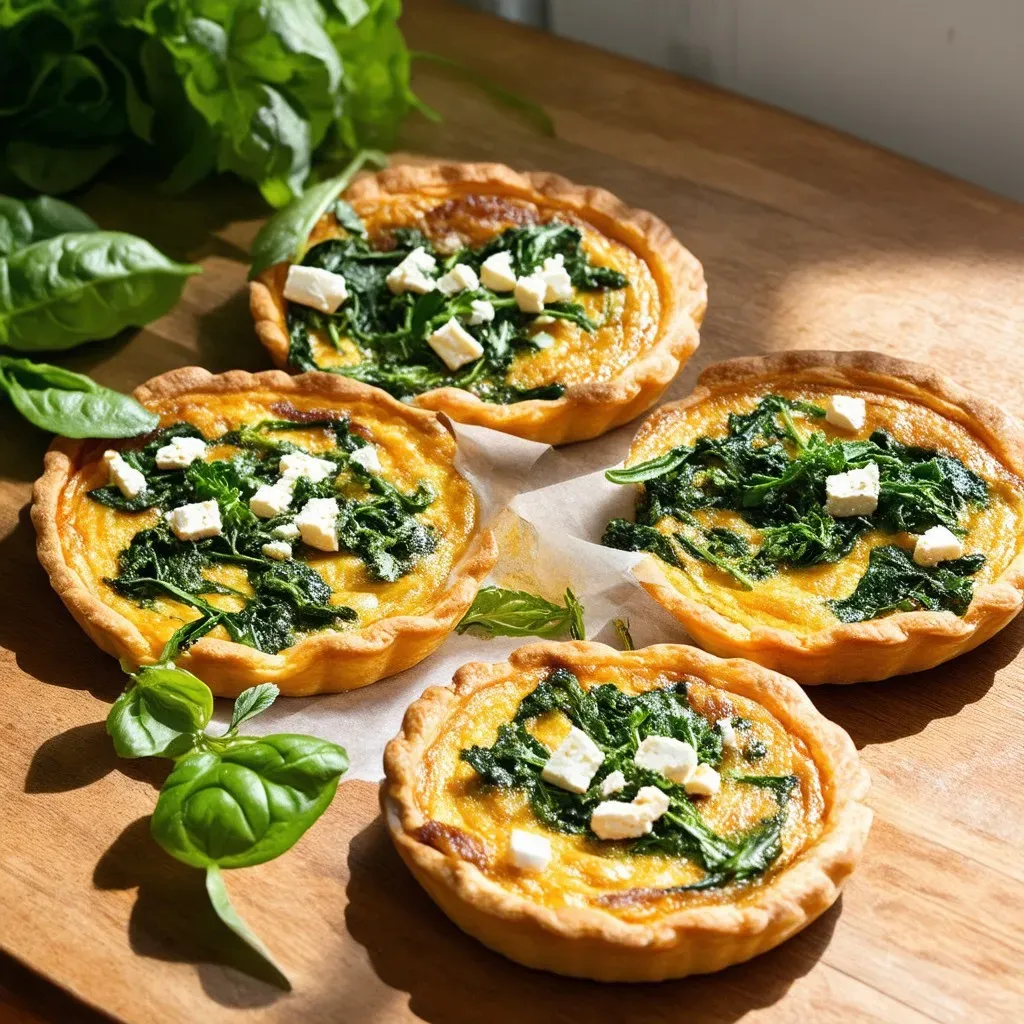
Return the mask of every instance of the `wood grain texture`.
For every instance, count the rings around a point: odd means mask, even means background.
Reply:
[[[37,566],[26,506],[46,440],[0,409],[0,723],[6,742],[0,777],[0,947],[92,1005],[132,1022],[495,1022],[605,1020],[972,1022],[1018,1021],[1024,1009],[1024,875],[1019,852],[1024,845],[1021,733],[1024,726],[1024,620],[975,652],[920,676],[848,688],[814,688],[816,706],[850,731],[873,773],[876,821],[863,864],[833,911],[778,950],[716,976],[653,986],[603,987],[518,969],[459,933],[418,889],[395,855],[377,819],[374,786],[345,782],[329,812],[294,851],[278,861],[227,876],[237,906],[291,974],[296,990],[287,996],[239,971],[241,952],[205,905],[201,875],[158,853],[148,837],[148,818],[165,764],[118,762],[101,725],[124,677],[75,627]],[[412,0],[404,24],[413,45],[458,59],[548,106],[557,121],[558,139],[541,138],[464,85],[443,77],[419,76],[417,88],[447,118],[439,128],[413,118],[403,140],[407,149],[447,158],[494,159],[601,185],[664,218],[705,265],[711,300],[700,351],[666,398],[685,395],[701,366],[734,355],[796,347],[873,348],[930,362],[1011,408],[1020,401],[1024,358],[1024,215],[1019,207],[810,124],[659,72],[436,3]],[[262,213],[254,191],[218,181],[174,201],[129,182],[95,186],[82,203],[105,227],[140,231],[173,256],[204,263],[176,310],[145,330],[73,353],[67,362],[122,390],[171,367],[197,362],[215,371],[267,366],[249,324],[244,287],[246,252]],[[27,1020],[70,1020],[62,1004],[42,1001],[21,1012]],[[597,468],[584,444],[564,453],[575,473]],[[618,431],[624,453],[634,427]]]

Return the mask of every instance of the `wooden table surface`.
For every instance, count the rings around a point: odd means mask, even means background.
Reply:
[[[0,1010],[5,1020],[58,1021],[101,1019],[19,966],[15,959],[113,1017],[134,1021],[472,1022],[573,1021],[1018,1021],[1024,1014],[1022,704],[1024,620],[978,650],[935,671],[889,682],[811,691],[816,706],[850,732],[872,772],[875,823],[862,865],[835,908],[779,950],[718,975],[650,986],[604,987],[528,971],[499,958],[456,930],[415,885],[393,852],[376,815],[375,786],[343,783],[332,808],[296,849],[276,862],[228,875],[233,899],[291,974],[296,990],[287,996],[240,971],[241,954],[206,905],[200,874],[161,854],[148,837],[148,819],[165,764],[118,762],[101,723],[124,678],[74,625],[36,563],[26,504],[47,441],[4,409],[0,413],[0,594],[0,720],[6,745],[0,767],[0,949]],[[456,58],[548,106],[559,138],[545,139],[464,85],[425,70],[416,81],[422,96],[446,115],[440,127],[413,117],[402,138],[406,149],[450,158],[494,159],[604,186],[663,217],[704,263],[711,301],[700,350],[669,396],[685,394],[700,367],[734,355],[799,347],[871,348],[932,363],[1011,408],[1020,403],[1024,353],[1024,216],[1017,206],[822,128],[641,66],[438,3],[412,1],[403,22],[412,45]],[[250,328],[244,287],[246,252],[263,212],[254,190],[218,181],[172,201],[139,185],[107,182],[93,188],[82,203],[104,226],[141,232],[172,255],[204,264],[178,308],[146,330],[74,352],[67,362],[122,390],[171,367],[198,362],[216,371],[267,366]],[[571,454],[591,469],[584,445]]]

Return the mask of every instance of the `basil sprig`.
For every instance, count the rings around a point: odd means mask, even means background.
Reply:
[[[471,606],[457,626],[456,631],[461,634],[472,628],[491,636],[531,636],[553,638],[568,634],[572,640],[585,640],[584,609],[570,588],[566,588],[563,606],[531,593],[487,585],[479,590]]]

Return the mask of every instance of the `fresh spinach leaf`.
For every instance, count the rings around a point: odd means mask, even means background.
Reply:
[[[488,585],[479,590],[472,604],[456,628],[458,634],[474,628],[490,636],[534,636],[552,638],[567,634],[573,639],[584,640],[583,609],[570,588],[566,589],[564,607],[529,592],[512,590]]]
[[[97,225],[85,214],[70,204],[45,195],[29,200],[22,200],[0,194],[0,258],[6,257],[34,243],[68,232],[87,232],[99,230]]]

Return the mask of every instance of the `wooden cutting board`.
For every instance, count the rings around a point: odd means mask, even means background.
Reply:
[[[0,723],[5,744],[0,766],[0,948],[82,999],[125,1021],[477,1022],[567,1021],[1017,1021],[1024,1011],[1022,707],[1024,620],[980,649],[933,672],[883,683],[811,691],[816,706],[850,732],[871,770],[876,821],[863,863],[836,908],[781,949],[715,976],[653,986],[604,987],[528,971],[506,962],[458,932],[417,888],[392,851],[377,817],[375,786],[343,783],[332,808],[296,849],[276,862],[228,875],[237,907],[278,955],[296,986],[287,996],[241,972],[240,952],[206,905],[200,874],[164,856],[149,840],[147,819],[167,765],[117,761],[101,724],[124,678],[72,623],[36,563],[26,503],[47,441],[0,409]],[[434,2],[412,2],[404,25],[413,46],[453,57],[547,106],[557,120],[558,140],[543,138],[463,84],[423,73],[416,87],[446,118],[439,127],[411,118],[402,143],[420,153],[548,169],[608,188],[663,217],[705,264],[711,303],[700,350],[669,396],[684,395],[701,366],[734,355],[801,347],[872,348],[929,362],[1012,409],[1024,398],[1024,214],[1012,204],[819,127],[653,70]],[[173,256],[205,265],[174,312],[144,331],[74,352],[67,362],[122,390],[173,367],[197,362],[215,371],[268,366],[249,325],[245,291],[246,252],[263,211],[252,189],[221,181],[173,201],[136,182],[96,185],[82,203],[103,226],[141,232]],[[596,467],[580,445],[569,453],[584,471]],[[42,1009],[41,1019],[68,1020],[66,1011]]]

